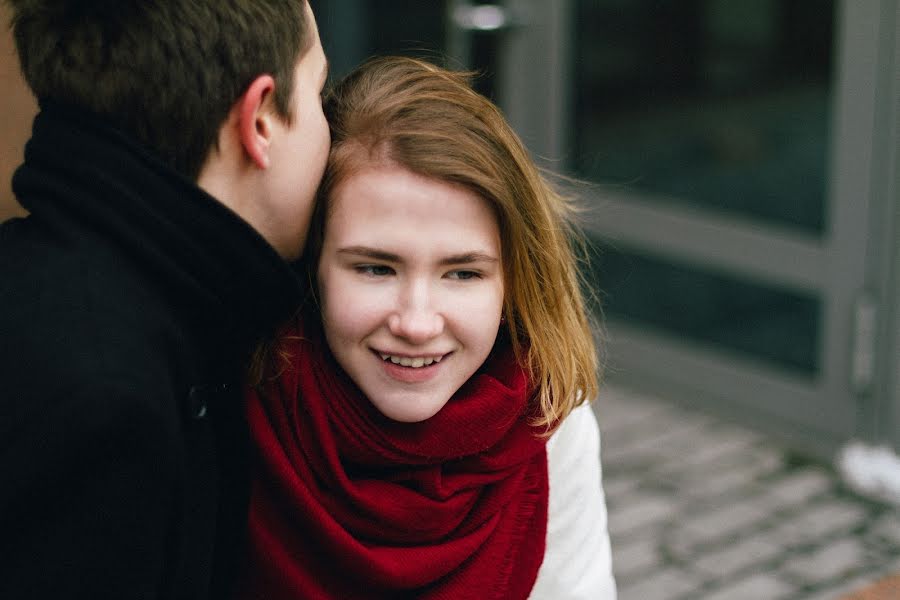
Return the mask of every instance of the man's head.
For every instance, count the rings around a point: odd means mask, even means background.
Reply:
[[[46,0],[6,0],[13,9],[13,29],[23,74],[37,97],[72,104],[99,115],[159,154],[167,163],[191,178],[196,178],[211,147],[217,142],[220,126],[250,83],[262,73],[271,74],[276,83],[273,94],[274,107],[289,121],[296,61],[314,42],[305,0],[105,0],[84,1]]]
[[[89,110],[138,140],[247,221],[285,258],[297,258],[305,241],[316,190],[325,167],[330,140],[320,98],[328,68],[308,0],[56,0],[5,0],[12,6],[14,34],[24,75],[36,96]]]

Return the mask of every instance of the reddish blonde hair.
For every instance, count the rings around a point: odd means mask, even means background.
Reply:
[[[497,216],[501,237],[505,283],[504,310],[514,351],[532,379],[538,411],[535,422],[551,431],[578,405],[597,394],[598,361],[589,319],[582,293],[573,245],[580,240],[572,225],[572,205],[543,178],[522,144],[496,106],[471,88],[468,74],[450,71],[420,60],[402,57],[379,57],[360,66],[329,92],[324,106],[332,131],[332,147],[311,229],[306,255],[311,271],[317,268],[328,210],[328,195],[345,179],[364,168],[383,163],[399,165],[419,175],[464,186],[490,202]]]

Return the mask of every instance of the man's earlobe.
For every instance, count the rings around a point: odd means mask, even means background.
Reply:
[[[239,100],[239,133],[242,146],[250,159],[261,169],[267,169],[269,165],[269,148],[271,143],[273,111],[271,104],[275,86],[274,79],[269,75],[260,75],[249,86]]]

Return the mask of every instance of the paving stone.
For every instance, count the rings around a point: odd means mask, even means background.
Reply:
[[[684,495],[690,499],[716,496],[752,485],[760,478],[775,471],[784,464],[780,455],[773,454],[766,454],[751,462],[731,467],[718,467],[709,464],[705,473],[695,472],[691,478],[680,483],[684,486]]]
[[[606,473],[604,477],[603,485],[604,491],[608,504],[614,504],[621,498],[625,496],[630,496],[636,493],[636,489],[640,483],[640,479],[632,474],[612,474]]]
[[[825,541],[834,535],[848,531],[862,524],[867,516],[867,512],[864,507],[841,499],[828,499],[813,505],[808,510],[794,514],[788,519],[782,522],[773,533],[785,546],[795,546]]]
[[[788,561],[783,568],[784,572],[800,579],[805,584],[816,584],[853,574],[867,568],[869,564],[866,549],[858,539],[847,538],[838,541],[804,555],[800,555]]]
[[[795,591],[795,587],[771,574],[761,573],[756,574],[719,588],[703,596],[703,600],[777,600],[786,599]]]
[[[671,567],[640,580],[630,585],[619,585],[618,600],[670,600],[682,597],[697,590],[698,582],[692,574],[680,568]]]
[[[883,514],[870,526],[870,532],[877,538],[887,543],[900,548],[900,514],[893,512]]]
[[[721,507],[709,512],[705,511],[682,521],[679,535],[687,539],[689,544],[695,546],[700,544],[714,542],[733,537],[733,534],[739,530],[756,526],[766,520],[767,514],[754,504],[746,502],[738,502]]]
[[[900,569],[900,514],[839,493],[840,484],[831,470],[814,465],[787,469],[784,449],[758,433],[645,396],[616,389],[605,394],[594,408],[599,415],[614,565],[622,600],[832,600]]]
[[[758,439],[758,435],[747,432],[724,432],[707,429],[702,437],[695,439],[687,452],[672,453],[661,462],[658,466],[657,472],[661,474],[674,474],[689,473],[693,471],[706,469],[711,465],[726,465],[730,466],[747,462],[748,454],[758,451],[754,446]],[[780,452],[773,450],[768,451],[780,456]]]
[[[665,478],[668,473],[680,473],[691,466],[686,461],[702,448],[703,443],[697,440],[706,437],[707,427],[701,427],[696,429],[682,429],[681,435],[671,437],[662,444],[657,444],[646,452],[635,453],[634,462],[641,461],[645,462],[648,476],[655,478]]]
[[[667,404],[649,401],[631,396],[626,396],[617,390],[607,393],[601,392],[600,397],[592,405],[602,432],[615,432],[634,425],[652,416],[662,414],[671,414],[671,407]]]
[[[881,557],[883,561],[878,567],[872,570],[873,576],[873,580],[877,581],[886,577],[893,577],[900,576],[900,553],[892,552],[891,553],[885,554]]]
[[[628,434],[623,438],[630,438],[632,433],[639,433],[649,428],[652,429],[664,424],[678,422],[683,420],[710,419],[705,415],[691,411],[686,411],[674,404],[665,402],[650,401],[640,398],[630,398],[626,400],[619,399],[610,414],[611,420],[606,421],[611,432],[624,432]]]
[[[882,577],[872,573],[855,576],[849,579],[845,578],[839,581],[827,584],[812,591],[802,595],[796,600],[838,600],[851,593],[856,592],[878,581]],[[885,600],[894,600],[892,599],[882,599]]]
[[[834,480],[822,469],[812,467],[792,472],[786,477],[771,484],[770,492],[773,498],[788,506],[795,506],[804,504],[812,498],[834,488]]]
[[[678,482],[678,486],[685,498],[695,501],[704,499],[709,500],[725,494],[732,494],[752,484],[755,478],[753,472],[749,469],[719,469],[711,468],[709,472],[703,477]]]
[[[671,518],[676,513],[676,507],[670,498],[652,495],[638,496],[629,504],[618,507],[609,507],[609,530],[611,538],[620,538],[650,524]]]
[[[707,422],[706,418],[688,418],[680,417],[656,421],[646,426],[644,431],[634,437],[627,442],[620,441],[608,448],[604,457],[604,462],[612,467],[632,465],[643,462],[651,462],[658,463],[671,454],[670,446],[682,440],[691,440],[696,438]]]
[[[740,540],[736,543],[710,551],[695,560],[693,566],[715,578],[730,578],[739,572],[768,561],[783,552],[783,548],[775,544],[765,536],[758,535],[750,538]]]
[[[659,537],[661,550],[665,555],[670,557],[679,564],[691,564],[700,554],[697,549],[698,542],[695,536],[686,534],[680,525],[678,518],[674,522],[670,522],[655,532]]]
[[[886,562],[879,567],[876,572],[879,574],[879,577],[885,577],[889,575],[895,575],[900,574],[900,553],[896,552],[892,552],[885,558]]]
[[[657,542],[654,538],[630,540],[612,547],[613,569],[619,584],[625,583],[637,573],[653,572],[659,569],[662,563]]]

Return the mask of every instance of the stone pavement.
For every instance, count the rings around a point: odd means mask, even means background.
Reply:
[[[860,498],[843,487],[831,467],[800,458],[758,432],[622,388],[607,384],[594,407],[601,427],[604,474],[614,566],[621,600],[832,600],[900,570],[900,509]]]

